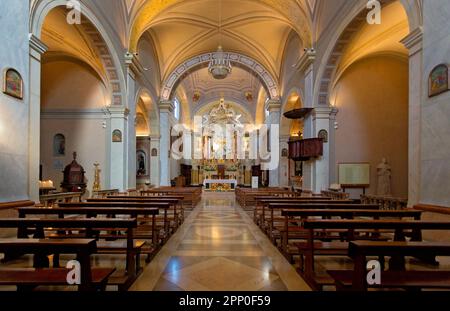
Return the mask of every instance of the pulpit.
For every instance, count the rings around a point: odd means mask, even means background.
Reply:
[[[61,187],[64,192],[80,192],[84,193],[87,186],[85,180],[85,172],[82,166],[78,164],[76,160],[77,155],[75,151],[73,154],[73,160],[70,164],[66,166],[63,172],[64,176],[63,182],[61,183]]]

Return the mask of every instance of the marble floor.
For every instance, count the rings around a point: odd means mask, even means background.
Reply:
[[[253,223],[252,219],[243,211],[235,201],[235,196],[231,193],[205,193],[201,203],[190,213],[185,222],[161,250],[130,289],[136,291],[220,291],[257,291],[261,290],[274,291],[297,290],[311,290],[308,286],[289,263],[270,242]]]

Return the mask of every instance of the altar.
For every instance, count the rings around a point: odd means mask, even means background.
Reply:
[[[238,183],[236,179],[205,179],[203,183],[206,191],[214,191],[221,192],[234,191],[236,188]]]

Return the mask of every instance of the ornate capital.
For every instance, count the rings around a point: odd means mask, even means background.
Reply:
[[[305,53],[298,59],[296,65],[295,63],[295,68],[296,68],[302,72],[303,72],[307,71],[309,67],[313,64],[316,58],[316,51],[312,48],[308,49],[305,49]]]
[[[132,71],[132,73],[138,76],[144,71],[144,69],[142,65],[136,55],[132,53],[128,52],[125,55],[125,63],[128,68]]]
[[[173,112],[175,107],[174,106],[173,102],[168,100],[160,100],[159,105],[158,104],[160,112],[167,112],[171,113]]]
[[[280,112],[281,108],[281,104],[280,100],[276,99],[275,100],[271,99],[270,98],[267,102],[267,108],[269,112]]]
[[[32,53],[33,52],[39,54],[37,55],[41,55],[48,51],[49,47],[38,38],[31,33],[29,35],[29,39],[30,53]]]
[[[314,120],[319,119],[329,119],[334,120],[338,112],[338,109],[334,107],[316,107],[313,112],[313,116]]]
[[[422,27],[418,27],[415,29],[403,39],[402,38],[401,42],[409,51],[410,56],[411,56],[422,50],[423,34],[423,29]]]
[[[130,112],[128,108],[122,107],[120,107],[110,106],[106,108],[107,113],[109,113],[111,117],[116,118],[127,118]]]

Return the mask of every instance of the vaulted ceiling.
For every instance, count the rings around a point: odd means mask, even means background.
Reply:
[[[163,81],[180,63],[194,56],[217,50],[218,45],[222,45],[225,51],[236,52],[252,57],[263,65],[274,77],[278,78],[280,72],[286,40],[290,32],[297,31],[291,20],[283,14],[269,6],[262,1],[244,0],[184,0],[171,6],[153,18],[146,28],[153,39],[157,53]]]
[[[259,79],[247,71],[241,68],[235,67],[231,75],[223,80],[216,80],[211,76],[206,68],[196,71],[186,77],[181,83],[179,87],[183,89],[192,107],[192,111],[196,111],[200,107],[213,101],[217,101],[223,97],[234,102],[244,105],[249,112],[254,113],[256,109],[256,102],[259,90],[263,87]],[[194,99],[196,93],[200,96],[196,99]]]

